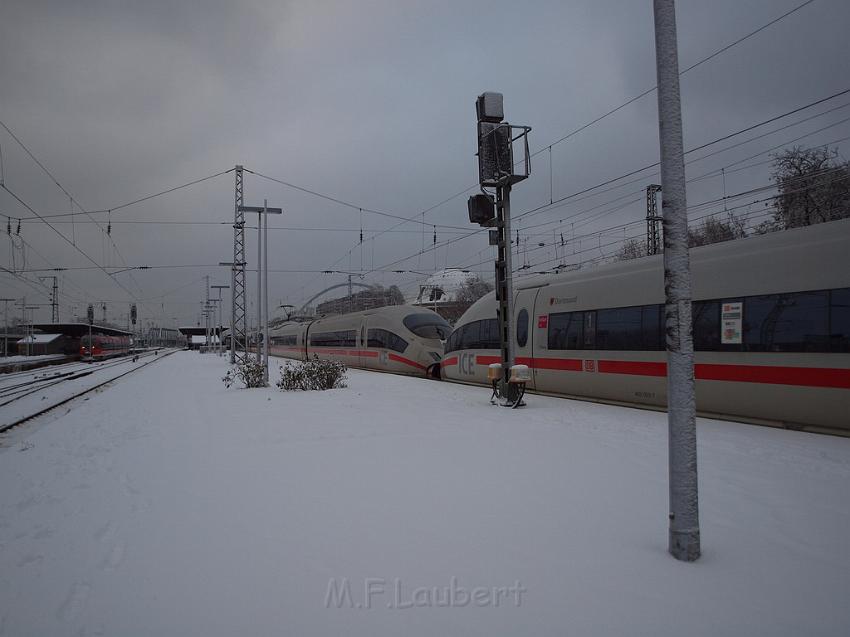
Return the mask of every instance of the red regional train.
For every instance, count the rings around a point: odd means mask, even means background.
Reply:
[[[848,219],[691,249],[696,398],[698,411],[703,415],[797,428],[850,433],[850,223]],[[529,391],[652,408],[664,408],[667,400],[664,318],[663,256],[659,255],[582,270],[516,279],[512,336],[516,362],[531,367]],[[441,367],[443,379],[487,385],[487,365],[500,360],[495,296],[491,293],[478,301],[462,316],[446,345]]]
[[[80,340],[80,356],[82,361],[96,361],[129,354],[131,346],[130,336],[126,335],[109,336],[103,335],[83,335]]]
[[[451,326],[440,316],[431,310],[418,307],[400,305],[322,318],[307,322],[286,322],[271,329],[269,338],[270,354],[300,360],[315,356],[321,359],[337,360],[350,367],[417,376],[436,375],[443,351],[443,344],[451,332]]]

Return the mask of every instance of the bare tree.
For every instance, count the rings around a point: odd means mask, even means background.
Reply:
[[[726,221],[719,220],[712,216],[704,219],[701,224],[688,230],[688,243],[689,247],[693,247],[711,244],[745,237],[746,235],[744,219],[729,212]]]
[[[644,257],[648,255],[648,249],[645,241],[634,239],[629,239],[623,243],[615,256],[616,261],[629,260]]]
[[[775,203],[774,219],[758,226],[760,232],[804,226],[842,218],[850,217],[850,162],[839,162],[837,149],[819,148],[810,149],[795,147],[774,156],[772,176],[780,192]]]
[[[456,298],[457,302],[464,305],[468,308],[476,301],[494,289],[492,285],[478,276],[469,279],[460,285],[456,294]]]

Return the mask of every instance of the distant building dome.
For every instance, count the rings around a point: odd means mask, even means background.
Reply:
[[[475,274],[455,268],[450,268],[437,272],[432,275],[420,286],[418,294],[411,304],[421,306],[436,307],[452,305],[457,302],[457,293],[464,284],[475,278]]]

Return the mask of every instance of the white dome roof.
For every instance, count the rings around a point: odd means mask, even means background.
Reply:
[[[435,273],[426,279],[424,283],[420,285],[420,289],[413,303],[451,303],[455,301],[457,292],[461,286],[470,280],[475,278],[475,274],[455,268],[450,268]],[[435,301],[433,293],[437,290],[440,290],[439,298]]]

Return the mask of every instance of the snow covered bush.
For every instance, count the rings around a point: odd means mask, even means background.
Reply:
[[[244,384],[246,388],[259,388],[267,386],[264,377],[264,365],[252,358],[248,358],[243,362],[230,369],[222,379],[228,389],[238,379]]]
[[[301,390],[322,390],[346,387],[346,378],[345,374],[347,370],[343,363],[329,360],[320,360],[316,357],[301,363],[288,363],[280,368],[281,374],[280,380],[277,384],[278,388],[284,391]]]

